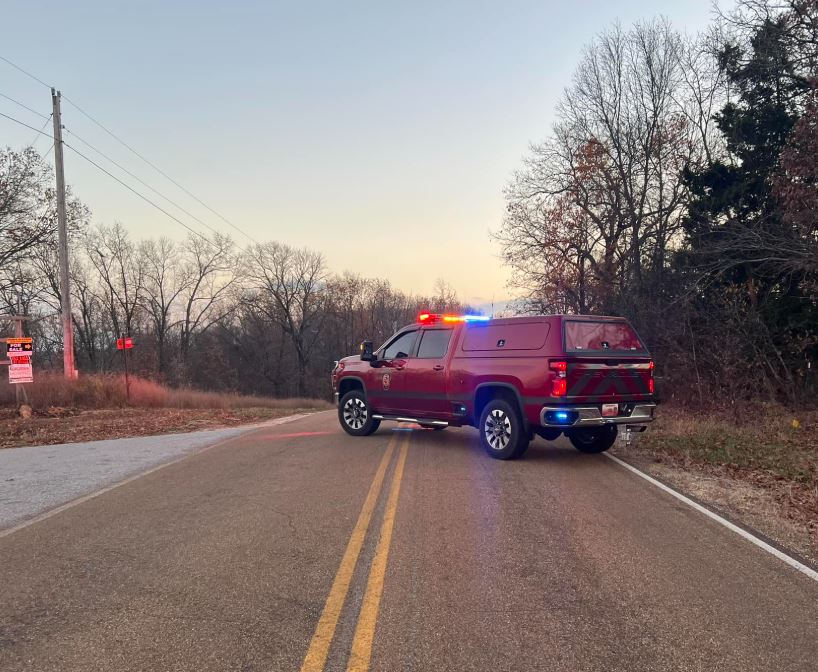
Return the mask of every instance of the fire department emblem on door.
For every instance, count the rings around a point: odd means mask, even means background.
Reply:
[[[383,389],[385,390],[389,390],[391,382],[391,374],[389,373],[385,373],[382,377],[382,381]]]

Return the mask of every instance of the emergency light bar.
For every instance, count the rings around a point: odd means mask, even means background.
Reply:
[[[492,318],[489,316],[477,315],[448,315],[428,313],[421,313],[418,317],[418,322],[422,324],[433,324],[437,322],[453,323],[454,322],[481,322],[488,321]]]

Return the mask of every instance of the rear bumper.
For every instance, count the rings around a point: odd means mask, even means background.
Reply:
[[[339,405],[339,394],[336,390],[333,395],[334,399],[334,403],[336,407]]]
[[[541,426],[552,428],[583,427],[597,427],[612,424],[642,425],[653,421],[656,404],[652,402],[638,402],[633,405],[631,412],[614,417],[603,417],[599,406],[588,405],[584,406],[544,406],[540,412],[540,422]]]

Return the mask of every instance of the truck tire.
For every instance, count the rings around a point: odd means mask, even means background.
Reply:
[[[338,418],[343,429],[352,436],[367,436],[375,432],[380,425],[380,421],[373,418],[364,393],[362,389],[353,389],[345,394],[340,400],[338,408]]]
[[[478,428],[481,444],[486,452],[493,458],[505,460],[517,458],[523,454],[527,448],[529,442],[527,430],[517,405],[501,398],[497,398],[489,401],[485,406],[481,414]]]
[[[601,453],[609,449],[615,442],[617,435],[617,427],[614,425],[609,425],[597,428],[588,428],[576,429],[566,432],[570,441],[576,449],[582,453],[591,454]]]

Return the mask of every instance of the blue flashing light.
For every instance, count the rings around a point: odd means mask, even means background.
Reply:
[[[569,413],[565,411],[558,411],[554,414],[557,422],[568,422],[570,418]]]
[[[492,318],[490,316],[476,315],[464,315],[463,320],[467,322],[481,322],[488,321]]]

